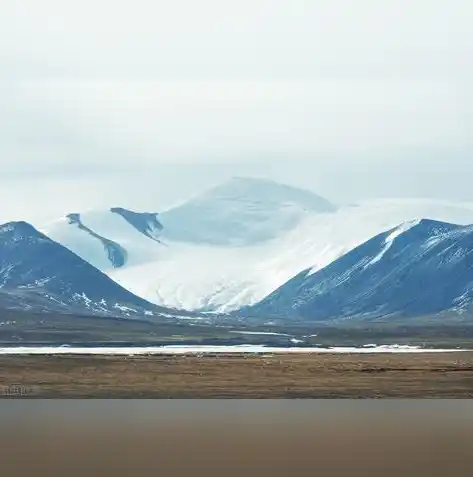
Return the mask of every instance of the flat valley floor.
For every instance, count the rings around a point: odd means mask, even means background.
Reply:
[[[188,355],[95,356],[87,355],[0,356],[0,396],[7,398],[23,397],[38,398],[390,398],[473,398],[473,352],[452,352],[447,353],[363,354],[337,354],[213,355],[196,356]]]

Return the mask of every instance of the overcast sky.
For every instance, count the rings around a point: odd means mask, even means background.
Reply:
[[[473,37],[471,0],[171,0],[83,0],[75,3],[62,0],[1,0],[0,7],[0,164],[2,171],[0,198],[2,211],[22,185],[44,202],[49,190],[49,208],[90,207],[118,200],[125,206],[161,208],[231,175],[265,176],[311,189],[338,202],[370,196],[432,196],[473,200],[473,160]],[[30,199],[15,198],[18,213],[29,207]]]

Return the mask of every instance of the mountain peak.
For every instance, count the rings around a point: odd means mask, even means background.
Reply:
[[[46,237],[40,232],[31,224],[25,221],[13,221],[0,225],[0,234],[10,234],[16,236],[24,236],[42,238]]]
[[[387,234],[386,241],[392,241],[396,238],[402,235],[413,236],[422,236],[439,235],[459,229],[463,229],[464,227],[454,224],[426,218],[422,218],[404,222],[384,234]]]
[[[206,197],[226,199],[231,198],[235,199],[242,198],[249,200],[263,200],[269,202],[297,202],[303,204],[310,209],[314,209],[318,212],[334,212],[337,208],[326,199],[310,191],[297,187],[262,178],[235,176],[228,180],[214,187],[203,193],[200,197]]]
[[[245,186],[254,187],[268,185],[274,187],[289,187],[286,185],[269,179],[256,177],[244,176],[232,176],[231,178],[221,183],[221,186],[232,185],[230,184]]]
[[[264,179],[240,177],[233,177],[227,181],[208,190],[198,196],[175,208],[161,214],[162,223],[164,227],[163,236],[172,240],[214,245],[231,245],[235,246],[252,245],[273,239],[293,229],[309,215],[334,212],[337,208],[325,199],[309,191]]]

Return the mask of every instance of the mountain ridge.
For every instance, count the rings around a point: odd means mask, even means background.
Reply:
[[[460,312],[470,308],[473,303],[473,226],[464,226],[428,219],[405,223],[375,236],[315,273],[308,269],[301,272],[256,305],[241,310],[242,314],[276,316],[316,321],[331,320],[338,318],[359,319],[374,319],[389,315],[412,316],[435,314],[451,310]]]
[[[135,212],[115,206],[104,210],[83,212],[81,216],[82,222],[95,233],[120,245],[127,253],[126,263],[120,267],[113,267],[102,244],[62,219],[41,227],[42,231],[108,275],[125,288],[153,303],[171,308],[199,311],[229,312],[258,302],[303,270],[310,268],[314,273],[370,238],[405,221],[426,217],[462,224],[473,223],[473,209],[470,204],[424,199],[379,199],[359,202],[356,206],[340,206],[333,212],[306,211],[302,203],[294,209],[289,208],[289,216],[296,221],[296,225],[287,227],[287,209],[272,208],[275,202],[270,200],[268,220],[260,220],[261,206],[256,216],[248,206],[258,197],[237,199],[232,208],[220,195],[208,210],[197,203],[190,222],[188,212],[180,217],[176,235],[185,234],[183,240],[174,240],[166,230],[170,227],[166,211],[159,213]],[[237,197],[245,186],[265,183],[259,179],[245,180],[230,181],[237,190]],[[141,225],[136,227],[115,211],[119,209],[138,215]],[[153,234],[161,243],[142,232],[152,222]],[[208,211],[214,208],[223,209],[226,213],[213,215]],[[273,224],[271,217],[273,213],[284,217]],[[237,223],[235,237],[231,223]],[[211,215],[210,227],[204,218]],[[252,220],[246,222],[248,209]],[[261,229],[266,238],[261,242]],[[198,241],[192,241],[195,233]],[[276,184],[269,181],[272,189]]]

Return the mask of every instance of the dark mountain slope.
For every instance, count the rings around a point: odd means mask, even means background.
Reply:
[[[155,306],[131,293],[116,283],[104,274],[66,248],[50,239],[25,222],[11,222],[0,227],[0,307],[30,308],[77,313],[122,315],[131,316],[149,316],[170,310]]]
[[[289,281],[255,306],[240,311],[246,315],[266,317],[273,316],[317,321],[341,318],[371,319],[389,315],[408,317],[437,314],[447,310],[461,312],[468,309],[473,302],[473,227],[456,225],[424,219],[404,224],[394,229],[376,236],[316,273],[306,270]]]

